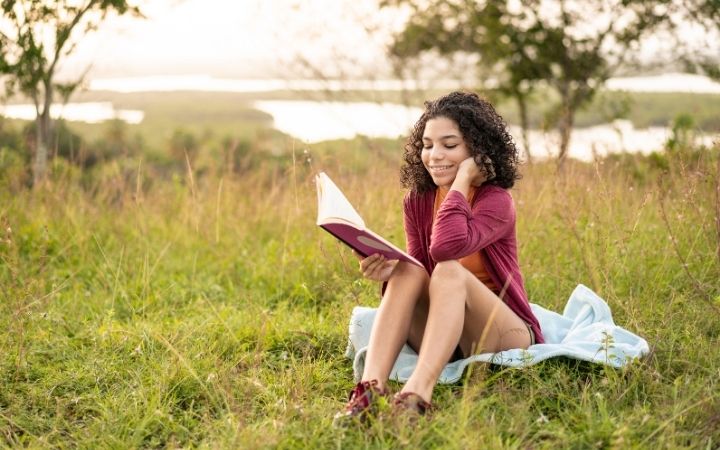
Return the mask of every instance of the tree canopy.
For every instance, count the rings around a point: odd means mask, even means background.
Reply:
[[[561,165],[567,154],[575,113],[592,99],[597,90],[617,68],[626,63],[645,35],[664,22],[675,6],[671,0],[596,0],[556,1],[530,0],[522,2],[513,1],[435,0],[385,0],[382,5],[410,7],[411,13],[406,26],[394,38],[389,52],[397,58],[412,58],[431,50],[447,55],[462,52],[477,56],[479,66],[492,74],[496,91],[517,101],[521,115],[522,129],[527,130],[527,104],[529,95],[540,85],[557,92],[559,100],[548,117],[560,134],[558,160]]]
[[[710,40],[717,39],[720,34],[720,0],[685,0],[682,18],[687,19],[701,26],[711,36]],[[710,46],[709,51],[701,52],[691,52],[691,54],[684,56],[684,60],[687,66],[692,70],[698,69],[710,77],[716,80],[720,80],[720,51],[717,46],[717,41],[714,40],[714,46]]]
[[[50,108],[57,92],[65,101],[76,90],[82,80],[59,83],[55,79],[60,62],[74,51],[79,37],[96,29],[109,13],[140,15],[140,9],[125,0],[3,0],[0,4],[3,15],[0,24],[0,74],[4,80],[7,94],[21,93],[32,99],[36,110],[36,130],[35,161],[33,165],[34,182],[41,181],[45,175],[51,123]]]

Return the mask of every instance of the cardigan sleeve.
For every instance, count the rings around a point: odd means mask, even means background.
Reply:
[[[506,190],[492,186],[476,201],[472,209],[463,194],[458,191],[451,190],[439,208],[433,225],[430,249],[430,254],[435,261],[443,261],[461,258],[478,251],[504,237],[513,230],[515,218],[515,212],[512,198]]]
[[[406,252],[418,260],[422,260],[421,232],[418,223],[418,198],[411,192],[405,196],[403,204],[404,228],[406,239]]]

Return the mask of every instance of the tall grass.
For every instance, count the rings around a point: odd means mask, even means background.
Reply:
[[[170,180],[145,183],[140,169],[135,183],[87,187],[69,180],[34,191],[0,189],[0,299],[0,354],[0,442],[9,447],[378,447],[415,446],[461,448],[716,448],[720,442],[719,362],[720,304],[717,208],[718,149],[691,158],[671,157],[668,171],[649,168],[632,158],[570,165],[562,176],[550,164],[528,167],[513,193],[517,205],[521,264],[531,301],[560,312],[576,283],[588,284],[609,302],[617,323],[647,338],[652,354],[620,370],[567,359],[553,359],[522,370],[476,365],[460,384],[436,389],[437,414],[414,428],[387,418],[361,427],[338,430],[329,426],[352,384],[351,362],[343,357],[352,307],[378,304],[378,286],[360,279],[353,256],[316,226],[313,170],[327,169],[375,231],[402,245],[402,192],[397,183],[397,157],[365,148],[356,169],[345,164],[347,149],[311,161],[298,150],[286,169],[269,167],[242,175],[191,177],[193,169]]]

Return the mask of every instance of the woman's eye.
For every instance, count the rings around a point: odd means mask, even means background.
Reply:
[[[432,149],[432,146],[423,146],[424,151],[425,150],[429,150]]]
[[[457,144],[452,144],[454,145],[447,145],[446,148],[451,149],[457,147]]]

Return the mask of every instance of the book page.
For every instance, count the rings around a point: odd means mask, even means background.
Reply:
[[[338,218],[350,223],[354,224],[360,229],[365,229],[365,224],[363,220],[340,190],[323,171],[316,176],[316,180],[318,196],[318,213],[317,224],[319,225],[329,219]]]

